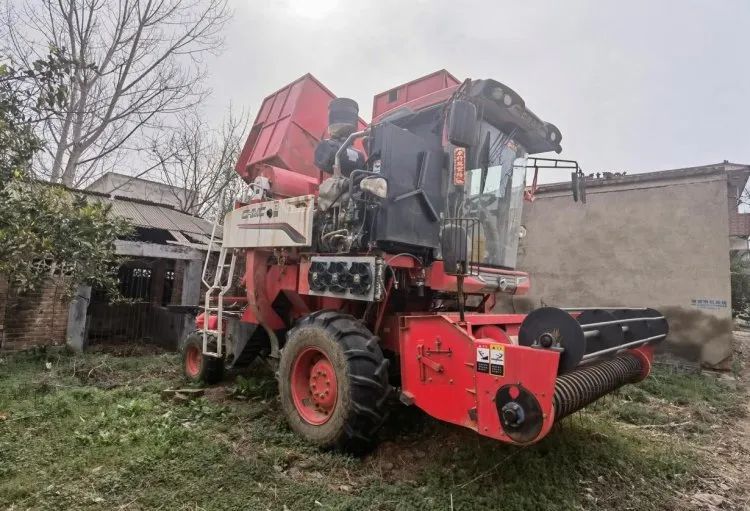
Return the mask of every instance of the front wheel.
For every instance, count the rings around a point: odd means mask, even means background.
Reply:
[[[305,317],[288,333],[286,345],[282,351],[279,368],[279,380],[282,408],[292,429],[309,441],[323,448],[334,448],[356,453],[366,452],[374,445],[375,435],[385,418],[385,405],[391,390],[388,380],[388,360],[384,358],[377,339],[354,317],[332,311],[321,311]]]

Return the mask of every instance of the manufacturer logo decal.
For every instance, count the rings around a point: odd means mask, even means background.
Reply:
[[[278,203],[275,203],[273,208],[262,206],[251,208],[246,209],[242,211],[241,218],[245,220],[257,218],[261,218],[265,216],[269,218],[278,217],[279,212],[278,209]]]

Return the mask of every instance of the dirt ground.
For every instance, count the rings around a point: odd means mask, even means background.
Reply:
[[[702,450],[711,464],[709,474],[697,481],[697,488],[693,494],[685,496],[687,503],[699,509],[713,511],[721,509],[750,510],[750,400],[745,400],[746,413],[739,417],[735,422],[713,428],[714,435],[708,436],[709,442]],[[750,331],[735,331],[734,366],[740,368],[737,374],[725,373],[714,375],[721,380],[737,381],[744,389],[746,393],[750,393]]]

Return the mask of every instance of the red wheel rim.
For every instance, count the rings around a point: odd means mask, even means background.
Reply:
[[[337,380],[334,368],[328,357],[319,349],[315,347],[307,347],[298,354],[292,365],[291,380],[291,392],[294,404],[301,417],[307,422],[314,425],[319,425],[328,421],[337,403]]]
[[[190,377],[194,377],[199,374],[202,361],[202,352],[196,345],[192,345],[187,348],[185,360],[185,364],[186,372]]]

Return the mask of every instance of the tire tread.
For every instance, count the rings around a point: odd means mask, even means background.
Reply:
[[[339,344],[345,359],[350,386],[350,405],[340,429],[331,443],[324,447],[331,447],[355,453],[367,452],[374,445],[377,431],[383,423],[387,415],[385,411],[388,399],[393,389],[388,383],[388,360],[384,358],[377,336],[373,335],[360,321],[350,315],[334,311],[323,310],[315,312],[299,320],[290,333],[297,329],[310,327],[324,329],[328,337]]]

